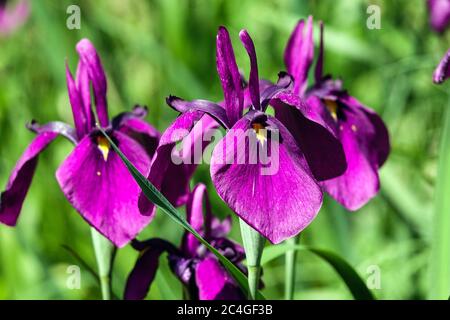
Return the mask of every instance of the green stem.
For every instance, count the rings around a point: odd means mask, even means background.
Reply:
[[[285,254],[285,300],[293,300],[295,291],[296,274],[296,270],[297,250],[291,249],[293,250],[288,250]],[[294,246],[299,244],[300,240],[300,234],[287,240],[286,239],[286,244],[290,246]]]
[[[261,269],[261,258],[264,247],[265,242],[265,238],[256,231],[242,220],[240,220],[240,225],[244,248],[246,255],[246,259],[248,271],[249,297],[247,297],[251,300],[255,300],[259,285],[260,281]]]
[[[107,239],[93,228],[91,228],[91,233],[93,244],[95,254],[98,268],[98,272],[103,300],[111,300],[112,290],[111,277],[116,250],[116,247]]]
[[[433,222],[433,239],[431,247],[431,258],[429,271],[431,280],[430,299],[447,299],[450,292],[450,234],[449,230],[450,226],[450,199],[448,196],[450,189],[450,102],[445,111],[444,122],[440,144],[440,148],[437,179],[435,194],[435,204]]]

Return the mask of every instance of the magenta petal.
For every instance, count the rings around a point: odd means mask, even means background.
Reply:
[[[446,0],[428,0],[427,2],[430,18],[430,25],[435,31],[440,33],[444,32],[446,28],[450,22],[450,1]]]
[[[97,114],[100,123],[103,127],[107,127],[109,123],[107,104],[106,96],[107,88],[107,83],[105,73],[99,57],[93,44],[87,39],[83,39],[77,43],[76,48],[79,54],[81,61],[85,66],[89,75],[89,77],[92,82],[96,106]]]
[[[0,35],[7,35],[14,31],[26,21],[29,15],[29,4],[28,0],[21,0],[14,6],[10,8],[6,7],[6,3],[0,3]],[[7,2],[3,0],[2,2]]]
[[[249,86],[250,97],[253,105],[255,109],[259,110],[261,109],[260,98],[259,78],[257,60],[255,47],[253,42],[250,36],[246,30],[242,30],[239,35],[242,42],[249,56],[251,65],[249,81]]]
[[[153,216],[153,211],[145,216],[140,214],[138,207],[139,187],[119,157],[113,150],[109,149],[105,161],[105,156],[99,148],[97,143],[100,133],[94,133],[82,139],[73,151],[57,170],[56,176],[60,186],[66,197],[78,212],[97,230],[119,247],[123,246],[136,236],[151,220]],[[121,150],[143,175],[148,174],[150,164],[150,160],[145,151],[138,143],[124,134],[116,131],[112,135]]]
[[[159,131],[155,129],[152,125],[141,119],[135,117],[131,117],[121,122],[120,126],[118,130],[126,134],[141,144],[144,148],[149,156],[151,158],[154,154],[159,141],[160,135]]]
[[[294,88],[294,93],[302,95],[306,89],[309,69],[312,64],[314,54],[313,31],[313,20],[311,15],[307,20],[306,27],[303,20],[299,21],[289,39],[284,55],[284,61],[289,73],[294,76],[295,81]]]
[[[231,126],[242,116],[244,98],[243,94],[241,77],[236,62],[234,53],[229,34],[226,28],[220,27],[217,34],[216,55],[217,69],[224,93],[226,111],[229,125]]]
[[[450,76],[450,49],[449,49],[439,63],[435,70],[433,74],[433,82],[437,84],[441,84],[442,83]]]
[[[90,128],[88,128],[87,118],[85,112],[85,110],[82,98],[67,64],[66,62],[66,78],[68,90],[69,98],[72,109],[73,117],[78,139],[82,139],[87,132],[89,132]]]
[[[313,97],[309,98],[306,105],[298,96],[286,93],[282,93],[273,98],[271,102],[275,109],[275,115],[287,128],[296,140],[307,161],[312,172],[317,180],[324,180],[336,177],[345,172],[347,166],[344,152],[341,144],[335,136],[336,128],[334,121],[323,106],[318,98]]]
[[[76,86],[80,95],[80,96],[84,110],[85,118],[86,116],[87,132],[89,132],[95,125],[95,117],[92,109],[91,102],[91,83],[86,65],[81,61],[78,64],[76,72]]]
[[[9,178],[5,191],[1,193],[0,200],[0,222],[10,226],[15,226],[22,207],[23,202],[30,186],[37,164],[39,154],[59,135],[55,132],[44,132],[37,135],[21,156],[13,170]]]
[[[350,210],[357,210],[365,204],[379,192],[379,179],[377,169],[377,164],[372,163],[367,152],[367,147],[360,140],[365,138],[359,137],[353,126],[354,124],[350,122],[341,124],[340,139],[344,148],[348,165],[346,172],[342,175],[334,179],[323,181],[322,184],[327,192],[335,199],[346,208]]]
[[[214,257],[209,257],[197,263],[195,276],[199,294],[199,300],[239,300],[244,298],[242,293],[227,272]]]
[[[259,161],[252,165],[249,159],[253,158],[255,150],[249,152],[247,135],[237,133],[240,129],[244,132],[251,128],[251,120],[247,117],[243,117],[217,145],[213,152],[211,167],[211,177],[218,193],[234,212],[273,243],[278,243],[299,233],[312,221],[321,207],[322,199],[322,191],[310,172],[302,153],[294,139],[284,126],[276,118],[267,117],[267,124],[272,128],[278,129],[281,143],[268,139],[269,150],[275,150],[278,146],[278,157],[275,151],[271,156],[271,164],[263,164]],[[242,153],[237,150],[246,150],[245,163],[240,165],[235,156]],[[238,142],[227,146],[232,140],[230,135],[232,131],[236,132],[234,140]],[[267,166],[272,166],[271,170]]]
[[[210,233],[212,215],[206,187],[204,184],[198,184],[191,193],[186,204],[186,217],[189,224],[198,232],[204,235],[208,239],[208,233]],[[185,233],[185,236],[183,240],[183,251],[190,256],[194,257],[200,244],[196,238],[190,233]],[[205,222],[204,216],[207,218]],[[204,234],[204,230],[208,232]]]

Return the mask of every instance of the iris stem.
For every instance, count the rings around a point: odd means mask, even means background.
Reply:
[[[246,256],[247,265],[248,271],[248,281],[249,287],[248,298],[251,300],[255,300],[257,295],[258,288],[260,283],[261,269],[261,258],[263,251],[265,242],[265,238],[258,232],[242,220],[240,218],[240,225],[244,248]]]
[[[297,250],[291,249],[285,252],[285,300],[293,300],[295,291],[296,273]],[[300,234],[287,240],[286,239],[286,244],[290,246],[294,246],[300,244]]]
[[[450,234],[449,230],[450,226],[450,199],[448,196],[450,188],[450,95],[449,97],[449,103],[445,111],[443,130],[441,136],[437,179],[435,193],[435,200],[433,222],[433,240],[431,245],[430,266],[429,270],[431,283],[430,294],[429,298],[434,299],[447,299],[450,291]]]
[[[103,300],[111,300],[112,292],[112,283],[111,278],[116,250],[116,247],[106,238],[93,228],[91,228],[91,235],[98,268],[98,272]]]

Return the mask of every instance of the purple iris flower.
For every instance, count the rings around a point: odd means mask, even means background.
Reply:
[[[146,108],[138,106],[131,112],[123,113],[109,121],[106,96],[107,86],[106,77],[99,57],[92,43],[84,38],[76,46],[80,58],[75,81],[67,65],[66,72],[68,91],[74,119],[75,128],[61,122],[52,122],[42,125],[33,122],[27,128],[38,134],[25,151],[15,166],[0,200],[0,222],[12,226],[16,225],[22,205],[33,178],[39,155],[58,135],[64,136],[75,145],[74,149],[57,170],[56,178],[67,199],[88,223],[119,247],[123,246],[137,235],[151,220],[154,211],[142,216],[138,207],[140,189],[117,154],[110,147],[109,143],[95,126],[95,117],[91,103],[91,84],[93,91],[93,96],[98,123],[104,128],[125,154],[144,175],[149,172],[151,157],[155,151],[159,137],[158,131],[141,119],[146,116]]]
[[[450,49],[449,49],[439,63],[435,70],[433,74],[433,82],[436,84],[441,84],[447,79],[450,77]]]
[[[348,169],[341,176],[321,182],[321,184],[328,193],[346,208],[350,210],[356,210],[369,201],[379,190],[379,181],[378,170],[386,160],[389,153],[390,147],[388,132],[381,118],[372,110],[366,107],[344,90],[340,80],[334,80],[329,76],[323,76],[323,23],[320,29],[320,47],[315,72],[315,83],[312,87],[307,88],[308,73],[314,57],[314,45],[312,36],[313,28],[313,20],[310,16],[307,22],[301,20],[296,26],[288,42],[285,52],[285,63],[289,73],[293,75],[295,80],[294,93],[305,99],[310,107],[321,116],[322,120],[335,136],[339,138],[344,149]],[[277,116],[286,120],[284,123],[291,132],[296,132],[298,127],[302,125],[292,114],[276,109]]]
[[[436,32],[440,33],[444,32],[450,22],[450,0],[427,0],[427,4],[429,12],[430,25]]]
[[[27,0],[22,0],[13,7],[7,7],[7,0],[0,0],[0,35],[8,35],[18,28],[20,26],[27,20],[29,13],[29,4]]]
[[[213,254],[206,249],[191,233],[187,232],[183,236],[181,248],[177,248],[170,243],[162,239],[156,238],[141,242],[136,240],[132,241],[132,246],[141,253],[128,278],[124,295],[125,299],[139,300],[145,298],[155,277],[158,266],[159,256],[166,251],[171,269],[188,291],[191,299],[196,300],[228,300],[245,299],[244,295],[230,275]],[[227,257],[230,261],[243,270],[245,269],[241,263],[244,258],[244,252],[242,247],[233,241],[226,238],[231,228],[231,221],[230,216],[222,222],[212,216],[211,209],[205,185],[199,183],[188,197],[186,205],[187,221],[208,241],[223,255]]]
[[[213,151],[210,168],[212,180],[220,196],[236,214],[273,243],[278,243],[299,233],[314,219],[322,204],[322,191],[317,181],[336,176],[345,171],[345,157],[340,143],[325,127],[320,116],[297,96],[291,93],[292,79],[285,73],[280,73],[278,82],[275,86],[259,80],[256,54],[253,42],[245,30],[241,31],[240,38],[250,58],[251,69],[248,88],[244,90],[244,84],[239,73],[228,31],[222,26],[217,34],[217,69],[224,93],[224,103],[216,103],[204,100],[186,101],[171,95],[167,100],[168,104],[181,114],[164,134],[173,144],[184,137],[175,134],[176,129],[181,128],[191,129],[206,117],[226,129],[226,136],[218,142]],[[302,136],[301,143],[297,145],[296,140],[281,121],[265,112],[269,104],[281,109],[291,109],[295,111],[303,126],[295,133]],[[259,147],[266,150],[278,150],[271,158],[276,162],[276,170],[267,175],[262,173],[270,165],[261,161],[252,162],[248,159],[260,158]],[[257,141],[259,148],[250,148],[250,140]],[[244,114],[247,99],[251,102],[250,108]],[[167,157],[161,156],[161,162],[168,162]],[[278,139],[271,139],[277,135]]]

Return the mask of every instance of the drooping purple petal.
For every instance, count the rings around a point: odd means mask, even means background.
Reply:
[[[433,82],[436,84],[441,84],[447,79],[450,77],[450,49],[449,49],[439,63],[435,70],[433,74]]]
[[[99,122],[102,127],[107,127],[109,123],[106,95],[107,89],[107,83],[105,73],[99,57],[93,44],[87,39],[83,39],[75,46],[80,57],[81,63],[83,63],[86,68],[93,86],[97,114]]]
[[[78,141],[76,131],[74,128],[67,124],[59,121],[55,121],[51,122],[41,125],[34,120],[26,125],[27,129],[37,134],[41,134],[47,132],[56,133],[64,137],[75,145],[76,145]]]
[[[256,114],[253,119],[249,116],[241,119],[216,146],[213,152],[211,167],[211,177],[218,193],[221,197],[236,214],[273,243],[278,243],[297,234],[302,230],[314,219],[322,203],[322,191],[310,172],[302,152],[289,132],[277,119],[267,116],[265,123],[255,122],[263,119]],[[265,126],[268,131],[267,135],[274,138],[265,140],[255,130]],[[263,151],[250,146],[253,139],[258,140],[258,147],[263,146]],[[270,156],[265,160],[261,157],[262,153]],[[279,133],[278,141],[274,136]]]
[[[430,18],[429,16],[430,25],[436,32],[440,33],[444,32],[446,28],[450,22],[450,0],[428,0],[427,2]]]
[[[313,61],[314,55],[313,30],[313,20],[311,15],[307,20],[306,25],[304,20],[299,21],[289,39],[284,55],[284,60],[288,73],[292,75],[295,79],[294,88],[294,92],[297,94],[302,95],[306,89],[309,69]]]
[[[299,97],[292,94],[282,93],[275,96],[271,103],[275,110],[275,117],[283,123],[296,140],[308,163],[308,164],[316,179],[320,181],[336,177],[345,172],[347,166],[344,152],[341,144],[335,136],[337,128],[331,117],[323,106],[318,98],[312,97],[305,104]]]
[[[249,86],[250,97],[253,105],[256,110],[261,110],[260,97],[259,80],[257,60],[255,47],[253,42],[250,36],[246,30],[242,30],[239,34],[239,36],[248,54],[250,59],[251,67],[248,88]]]
[[[158,268],[160,255],[164,252],[173,252],[177,251],[174,246],[165,240],[154,238],[156,239],[151,239],[144,242],[139,242],[138,245],[139,249],[135,247],[134,240],[132,245],[141,252],[132,270],[127,279],[124,295],[124,300],[143,300],[146,296],[155,277]]]
[[[203,184],[198,184],[192,191],[186,204],[186,218],[189,224],[198,232],[208,239],[211,232],[211,218],[212,220],[211,206],[208,198],[206,186]],[[190,233],[185,233],[185,236],[183,240],[183,252],[189,256],[194,257],[200,244],[196,238]]]
[[[0,222],[10,226],[15,226],[17,222],[22,206],[24,200],[31,184],[38,161],[38,155],[59,135],[55,132],[44,132],[37,135],[24,152],[16,164],[9,178],[5,191],[2,192],[0,196]]]
[[[154,213],[153,209],[145,215],[141,215],[137,205],[140,192],[140,188],[130,174],[118,155],[111,149],[106,139],[98,132],[94,132],[84,137],[57,170],[56,176],[63,193],[72,205],[83,217],[89,223],[117,246],[122,247],[137,235],[151,220]],[[147,175],[150,167],[150,160],[144,149],[136,142],[125,134],[116,131],[110,133],[124,154],[136,167],[142,174]]]
[[[73,117],[78,139],[82,139],[85,134],[89,132],[90,128],[88,128],[88,120],[85,111],[84,103],[76,84],[66,62],[66,78],[69,97],[70,103],[71,104]]]
[[[334,179],[326,180],[321,183],[329,194],[346,208],[350,210],[357,210],[369,201],[373,197],[377,194],[379,187],[378,166],[377,159],[372,159],[373,150],[371,144],[375,135],[375,131],[370,121],[361,110],[347,110],[345,113],[346,120],[340,123],[340,130],[339,137],[344,149],[348,166],[346,172],[342,175]]]
[[[198,288],[200,300],[243,300],[244,296],[227,272],[214,257],[208,257],[196,265],[196,281]]]
[[[225,27],[220,27],[217,34],[216,53],[216,60],[218,73],[224,93],[225,103],[225,108],[228,119],[228,123],[230,127],[241,117],[243,110],[243,94],[241,77],[236,62],[233,49],[228,31]]]
[[[174,109],[181,113],[185,113],[189,111],[200,111],[207,114],[216,120],[220,124],[225,128],[230,128],[228,121],[227,114],[224,108],[218,104],[205,100],[199,100],[187,101],[172,95],[165,99],[167,104]]]
[[[364,116],[369,120],[371,125],[373,129],[373,135],[371,132],[366,139],[370,139],[368,142],[372,161],[376,164],[378,168],[382,166],[387,159],[390,152],[390,143],[389,134],[387,129],[383,121],[379,115],[374,111],[367,107],[361,104],[358,100],[351,96],[344,94],[340,99],[340,101],[354,110],[357,109],[361,110],[363,114],[359,117],[361,118]]]

